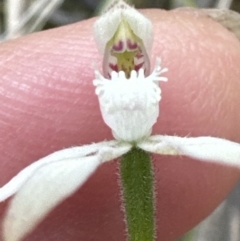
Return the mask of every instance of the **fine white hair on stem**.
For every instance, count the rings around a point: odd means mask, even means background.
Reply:
[[[104,142],[87,146],[70,148],[52,154],[31,165],[18,174],[14,179],[0,190],[0,194],[3,189],[9,195],[14,188],[14,192],[18,187],[18,191],[12,201],[9,208],[4,221],[4,237],[6,241],[19,241],[27,234],[36,227],[39,222],[57,205],[76,191],[86,181],[102,162],[105,162],[116,158],[123,155],[131,149],[131,145],[115,141],[111,141],[109,142]],[[17,182],[21,182],[20,188]]]
[[[240,168],[240,144],[228,140],[212,137],[183,137],[173,136],[155,135],[157,136],[152,136],[147,140],[138,144],[140,148],[146,151],[159,154],[170,155],[182,155],[186,156],[203,161],[222,164],[223,165],[233,166],[239,168]]]

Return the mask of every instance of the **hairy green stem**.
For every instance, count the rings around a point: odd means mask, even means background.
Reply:
[[[127,227],[128,237],[128,241],[155,241],[155,230],[154,207],[154,181],[151,158],[149,153],[139,149],[133,148],[132,150],[123,156],[120,162],[120,173],[123,196],[126,223]]]

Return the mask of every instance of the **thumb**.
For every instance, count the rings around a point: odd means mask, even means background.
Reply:
[[[77,24],[35,34],[2,44],[0,48],[0,71],[2,78],[0,96],[0,140],[1,144],[0,183],[3,184],[26,165],[56,150],[75,145],[80,145],[112,138],[110,131],[102,120],[92,82],[94,75],[91,67],[93,62],[101,63],[102,59],[97,52],[92,35],[92,27],[94,20],[90,19]],[[153,21],[155,34],[152,61],[158,56],[162,57],[164,66],[169,68],[169,82],[162,86],[163,98],[161,104],[161,114],[158,122],[154,128],[154,134],[201,135],[211,135],[226,138],[240,142],[237,130],[240,116],[236,115],[239,102],[238,93],[240,89],[238,82],[240,75],[238,66],[240,49],[237,39],[221,26],[208,19],[189,13],[168,12],[157,10],[143,11]],[[179,158],[170,158],[155,156],[157,203],[157,228],[159,240],[172,240],[193,226],[211,212],[224,198],[239,178],[239,170],[197,162],[189,159]],[[116,162],[101,166],[98,170],[78,192],[53,211],[31,236],[31,240],[64,240],[69,239],[104,240],[116,237],[120,240],[125,240],[125,230],[116,173]],[[1,204],[0,209],[3,216],[5,206]]]

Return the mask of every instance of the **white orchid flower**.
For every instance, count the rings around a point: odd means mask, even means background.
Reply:
[[[155,153],[163,155],[184,155],[201,161],[214,162],[224,165],[229,165],[240,168],[240,144],[214,137],[186,137],[155,135],[151,136],[152,128],[159,116],[159,105],[161,98],[161,90],[158,82],[168,80],[162,74],[168,70],[161,67],[159,58],[154,69],[150,75],[149,53],[152,43],[152,27],[151,22],[133,8],[122,1],[117,1],[103,16],[98,19],[94,26],[96,42],[98,43],[100,52],[104,53],[103,68],[103,75],[98,71],[94,72],[96,76],[94,81],[103,119],[106,124],[111,128],[115,140],[60,150],[35,162],[24,169],[0,189],[0,202],[14,195],[6,214],[3,225],[3,235],[5,241],[20,241],[57,205],[76,191],[92,174],[103,163],[123,156],[121,171],[122,184],[129,240],[155,240],[153,180],[150,157],[148,162],[148,153]],[[143,204],[145,211],[138,212]],[[144,194],[147,201],[140,198]],[[135,196],[131,196],[135,189]],[[139,168],[139,163],[144,166]]]

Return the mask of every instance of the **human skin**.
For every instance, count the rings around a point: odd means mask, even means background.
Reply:
[[[42,157],[63,148],[113,139],[110,129],[103,122],[92,82],[94,78],[94,65],[101,68],[102,57],[98,52],[93,38],[92,29],[95,18],[71,25],[38,33],[0,44],[0,72],[1,76],[0,93],[0,147],[1,151],[0,174],[0,185],[3,185],[23,168]],[[219,24],[195,12],[183,11],[144,10],[143,13],[152,20],[154,27],[154,41],[151,58],[152,67],[157,56],[161,57],[163,66],[170,70],[165,74],[170,80],[166,83],[161,82],[162,98],[160,105],[160,116],[153,130],[153,134],[163,134],[185,136],[214,136],[240,142],[240,117],[239,112],[240,100],[239,96],[240,90],[240,44],[235,36]],[[240,171],[234,168],[198,161],[188,158],[153,155],[155,173],[157,240],[171,241],[178,237],[209,215],[227,195],[239,179]],[[82,240],[86,241],[125,240],[125,228],[117,171],[118,164],[116,160],[101,166],[77,192],[52,211],[40,225],[25,239],[31,241],[51,241]],[[9,201],[0,204],[0,214],[2,220]]]

